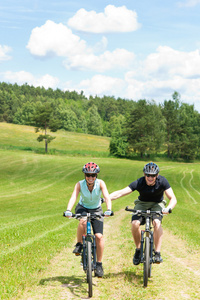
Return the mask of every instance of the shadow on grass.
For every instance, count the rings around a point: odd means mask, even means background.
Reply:
[[[63,287],[67,287],[73,295],[79,297],[85,294],[87,296],[88,294],[86,282],[86,276],[84,275],[82,276],[61,276],[51,277],[43,279],[41,279],[39,284],[45,286],[51,283],[52,282],[59,282],[61,283]],[[87,300],[87,297],[86,298]]]
[[[140,285],[143,284],[143,275],[137,274],[133,271],[125,271],[123,272],[115,273],[111,273],[105,274],[103,278],[107,279],[112,278],[120,278],[124,280],[125,281],[127,281],[133,283],[133,281],[136,285]]]
[[[41,279],[39,284],[42,285],[46,286],[52,282],[59,282],[63,285],[61,286],[68,288],[73,295],[79,297],[80,297],[80,294],[83,300],[82,294],[83,295],[85,295],[85,299],[88,299],[87,294],[88,296],[87,284],[85,275],[81,276],[61,276],[51,277],[43,279]],[[113,278],[120,279],[133,283],[137,286],[137,285],[141,285],[143,281],[143,277],[141,275],[137,275],[134,271],[123,271],[125,272],[113,273],[109,273],[105,274],[101,280],[103,279],[108,280]],[[93,285],[95,286],[94,282]]]

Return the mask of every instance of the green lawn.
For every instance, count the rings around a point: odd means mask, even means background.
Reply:
[[[101,171],[98,177],[106,181],[109,192],[125,187],[134,180],[142,175],[142,169],[145,162],[124,160],[105,157],[96,157],[88,155],[87,157],[67,155],[45,155],[27,151],[11,150],[0,148],[0,202],[1,206],[0,215],[0,276],[1,280],[0,289],[0,299],[8,299],[14,297],[25,287],[37,282],[38,274],[46,268],[51,258],[65,247],[71,247],[76,233],[77,222],[71,220],[67,222],[62,216],[62,212],[66,209],[68,201],[74,188],[75,183],[83,178],[82,167],[86,162],[93,160],[100,165]],[[167,177],[177,197],[178,203],[172,214],[165,218],[164,227],[169,228],[172,232],[185,240],[191,247],[200,248],[200,233],[199,229],[200,221],[200,212],[199,163],[189,164],[169,162],[158,162],[162,175]],[[17,126],[9,124],[1,127],[0,145],[27,146],[32,142],[31,147],[36,147],[38,142],[34,140],[35,135],[31,128],[24,126]],[[67,133],[61,139],[61,133],[57,133],[59,137],[51,144],[61,149],[65,150],[64,144],[70,143],[70,147],[77,141],[78,148],[84,146],[84,150],[91,149],[97,151],[102,142],[101,151],[106,152],[109,139],[78,134]],[[132,206],[138,194],[135,193],[113,202],[113,210],[117,211],[127,205]],[[72,139],[67,141],[67,136]],[[12,130],[16,131],[14,135]]]

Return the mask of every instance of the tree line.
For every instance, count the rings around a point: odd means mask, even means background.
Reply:
[[[56,90],[30,86],[26,84],[20,86],[16,84],[13,85],[3,82],[0,85],[0,121],[17,124],[28,125],[36,127],[36,131],[42,131],[42,134],[38,136],[38,141],[45,141],[47,151],[47,145],[53,138],[46,130],[55,131],[60,129],[77,132],[111,137],[110,148],[110,154],[120,157],[126,157],[130,158],[139,154],[141,158],[150,157],[158,153],[162,153],[173,159],[178,158],[191,160],[199,157],[200,135],[200,114],[194,109],[194,105],[185,104],[180,101],[180,93],[174,92],[171,100],[165,100],[160,104],[142,99],[137,101],[107,96],[100,97],[94,96],[86,97],[83,92]]]

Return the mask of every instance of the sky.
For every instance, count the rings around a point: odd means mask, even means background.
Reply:
[[[153,100],[159,103],[172,99],[172,95],[176,90],[181,96],[181,101],[193,105],[200,113],[200,0],[170,0],[166,1],[154,0],[144,0],[138,1],[130,0],[102,1],[82,0],[73,1],[61,0],[0,0],[0,82],[15,83],[21,85],[25,83],[46,88],[83,92],[86,97],[93,96],[113,96],[136,101],[140,99]]]

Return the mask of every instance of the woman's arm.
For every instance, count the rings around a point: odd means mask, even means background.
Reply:
[[[106,203],[107,209],[107,210],[111,210],[112,206],[111,200],[105,183],[103,180],[100,180],[100,187],[104,198]]]
[[[80,191],[80,183],[78,182],[75,186],[74,190],[68,203],[67,210],[71,211],[77,199],[78,195]]]

